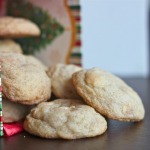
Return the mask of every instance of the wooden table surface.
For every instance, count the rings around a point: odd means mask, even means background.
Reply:
[[[0,138],[0,150],[135,150],[150,150],[150,79],[135,78],[129,79],[124,79],[126,82],[138,92],[142,99],[146,110],[146,115],[144,121],[137,123],[123,122],[111,120],[107,120],[108,122],[108,130],[102,135],[97,137],[84,139],[74,140],[69,141],[65,140],[50,140],[44,139],[30,135],[24,132],[20,134],[15,135],[11,137],[5,138]]]

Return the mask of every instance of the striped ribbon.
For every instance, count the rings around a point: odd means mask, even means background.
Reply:
[[[3,129],[2,116],[2,92],[1,79],[1,65],[0,67],[0,136],[3,136]]]
[[[76,38],[75,45],[73,49],[70,57],[70,62],[68,63],[79,65],[77,66],[81,66],[82,62],[81,61],[82,57],[81,50],[81,22],[80,9],[81,11],[80,4],[80,0],[69,0],[67,1],[70,8],[73,16],[75,20],[76,26]]]

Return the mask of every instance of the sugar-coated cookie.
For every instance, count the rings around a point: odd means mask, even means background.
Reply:
[[[87,70],[83,70],[79,72],[73,74],[73,83],[79,95],[83,98],[85,102],[94,108],[100,113],[104,115],[109,118],[124,121],[139,121],[143,119],[144,117],[145,112],[141,99],[137,93],[123,81],[119,78],[114,75],[103,70],[96,68],[95,68]]]
[[[45,72],[47,69],[47,67],[39,60],[33,56],[20,54],[16,53],[0,53],[0,61],[1,65],[3,63],[10,63],[14,65],[21,64],[19,65],[23,64],[21,65],[26,64],[30,64],[34,65],[38,68],[43,69]]]
[[[105,119],[91,107],[87,105],[86,105],[81,101],[76,100],[72,99],[60,99],[49,102],[45,102],[41,103],[35,108],[34,108],[26,118],[24,123],[24,127],[26,131],[34,135],[39,136],[45,138],[54,138],[73,139],[84,138],[88,137],[92,137],[103,134],[106,131],[107,127],[107,123]]]
[[[10,52],[15,53],[23,53],[23,51],[20,45],[14,41],[9,39],[5,39],[7,40],[0,40],[0,53],[12,53]]]
[[[61,98],[69,98],[73,99],[80,98],[75,89],[72,82],[72,74],[76,72],[81,70],[83,68],[73,65],[57,64],[54,66],[50,67],[47,73],[48,75],[52,80],[52,91],[56,97]]]
[[[25,117],[30,111],[32,107],[33,109],[33,106],[29,106],[13,102],[10,101],[4,98],[3,98],[2,102],[3,108],[3,118],[2,118],[4,123],[10,123],[19,121],[25,118]]]
[[[22,18],[18,18],[7,16],[3,17],[0,17],[0,37],[7,38],[16,38],[32,36],[39,36],[40,34],[40,30],[38,26],[34,23],[29,20]]]
[[[30,105],[39,103],[43,101],[47,101],[50,98],[51,94],[51,81],[44,70],[32,64],[24,63],[12,64],[8,62],[9,63],[4,62],[6,63],[2,63],[2,80],[3,96],[12,101],[24,104]]]

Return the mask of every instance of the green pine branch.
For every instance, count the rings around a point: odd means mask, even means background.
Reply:
[[[44,10],[36,6],[35,6],[29,2],[27,2],[23,0],[9,0],[9,2],[7,4],[7,15],[11,16],[20,17],[26,18],[32,21],[38,25],[41,31],[41,35],[38,37],[33,37],[16,39],[17,42],[21,45],[23,49],[25,54],[32,54],[36,51],[38,51],[42,48],[45,48],[47,44],[49,44],[58,36],[63,33],[64,29],[62,25],[61,25],[53,18]]]

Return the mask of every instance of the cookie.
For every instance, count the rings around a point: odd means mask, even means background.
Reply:
[[[32,64],[19,63],[14,65],[15,64],[7,63],[2,63],[2,80],[3,96],[12,101],[24,104],[30,105],[39,103],[43,101],[47,101],[50,98],[51,94],[51,82],[45,71]]]
[[[34,65],[39,68],[44,70],[45,72],[47,69],[47,67],[41,62],[36,58],[33,56],[27,55],[27,56],[22,54],[10,53],[0,53],[0,60],[1,64],[4,63],[10,63],[15,65],[19,63],[22,64],[30,64]]]
[[[122,80],[116,76],[103,70],[96,68],[92,68],[94,69],[87,70],[83,70],[74,74],[73,75],[73,83],[79,95],[83,98],[85,102],[94,108],[100,113],[104,115],[109,118],[118,120],[123,121],[139,121],[143,119],[144,117],[145,111],[141,100],[138,94]]]
[[[30,111],[33,107],[34,106],[29,106],[13,102],[10,101],[4,98],[3,99],[2,103],[3,107],[3,122],[6,123],[10,123],[19,121],[23,119]]]
[[[22,18],[18,18],[6,16],[7,17],[0,17],[0,37],[7,38],[16,38],[32,36],[39,36],[40,34],[40,30],[38,26],[34,23],[26,19]]]
[[[34,108],[26,118],[24,122],[24,127],[26,131],[34,135],[39,136],[45,138],[54,138],[73,139],[84,138],[88,137],[92,137],[103,134],[106,130],[107,128],[107,124],[105,119],[91,107],[87,105],[86,105],[81,101],[80,101],[73,99],[60,99],[50,102],[45,102],[41,103],[35,108]]]
[[[20,45],[14,41],[12,40],[6,39],[8,40],[0,40],[0,53],[11,53],[9,52],[18,53],[23,53],[23,51]]]
[[[57,64],[54,66],[50,67],[47,73],[48,75],[52,80],[52,91],[56,97],[61,98],[69,98],[76,99],[80,98],[76,91],[75,91],[74,87],[72,83],[72,74],[82,69],[83,68],[73,65]]]

